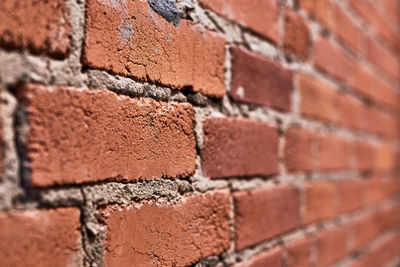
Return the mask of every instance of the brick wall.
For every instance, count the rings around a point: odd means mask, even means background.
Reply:
[[[2,143],[0,156],[0,266],[296,266],[397,266],[400,262],[400,36],[399,28],[400,6],[397,0],[95,0],[2,0],[0,4],[0,132]]]

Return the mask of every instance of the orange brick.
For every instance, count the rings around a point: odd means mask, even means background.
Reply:
[[[201,4],[206,8],[211,10],[229,19],[237,22],[247,28],[255,32],[276,42],[278,41],[278,2],[275,0],[258,0],[254,1],[240,0],[232,0],[228,1],[224,0],[200,0]]]
[[[228,249],[230,245],[229,212],[229,191],[214,191],[203,194],[197,194],[183,197],[177,204],[170,203],[165,200],[151,201],[145,201],[125,206],[112,205],[100,210],[102,220],[106,229],[106,234],[104,260],[104,265],[109,266],[185,266],[193,264],[204,257],[220,254]]]
[[[332,28],[334,22],[333,19],[333,12],[332,8],[333,8],[332,4],[330,0],[300,0],[298,1],[300,8],[301,8],[305,10],[312,17],[328,28]]]
[[[356,66],[355,62],[347,55],[343,49],[339,47],[332,44],[331,41],[324,37],[320,37],[316,42],[314,46],[314,63],[315,67],[337,79],[350,85],[352,81],[352,75],[354,74]]]
[[[354,97],[348,94],[340,92],[342,93],[337,93],[334,97],[334,102],[333,106],[336,113],[335,121],[340,125],[346,127],[356,130],[361,130],[366,128],[366,107],[361,101]]]
[[[346,170],[350,169],[350,158],[351,154],[350,145],[349,141],[343,138],[325,134],[319,134],[316,140],[318,152],[318,156],[316,156],[317,164],[319,171],[335,171]]]
[[[325,122],[332,122],[334,117],[334,91],[330,86],[323,82],[317,79],[305,74],[298,74],[297,77],[299,87],[300,97],[300,113],[305,116],[312,118],[316,118]]]
[[[225,94],[224,76],[225,40],[216,33],[206,30],[202,31],[190,21],[181,20],[179,26],[175,26],[150,9],[148,2],[139,0],[127,1],[107,1],[87,0],[86,5],[86,30],[83,60],[86,66],[106,70],[120,75],[132,77],[144,81],[149,81],[178,89],[192,89],[196,92],[200,92],[213,97],[221,97]]]
[[[336,213],[337,208],[336,197],[336,191],[335,187],[332,183],[326,182],[309,182],[305,184],[304,192],[305,198],[304,206],[303,210],[304,214],[303,222],[307,224],[315,222],[333,217]]]
[[[239,250],[276,236],[293,229],[299,225],[299,195],[295,188],[291,186],[281,185],[283,186],[274,186],[256,189],[248,191],[240,191],[234,193],[235,217],[235,225],[236,249]]]
[[[363,48],[365,44],[366,40],[365,33],[364,35],[363,30],[352,21],[342,8],[342,7],[336,4],[334,10],[334,17],[335,25],[334,30],[336,34],[340,40],[354,51],[358,53],[363,52]]]
[[[289,53],[295,54],[305,61],[308,58],[310,42],[311,42],[310,32],[309,28],[304,19],[299,16],[294,12],[286,7],[284,14],[284,33],[283,48]]]
[[[0,212],[0,253],[2,266],[79,266],[82,256],[80,251],[82,250],[80,227],[79,209],[74,208],[60,208],[52,210],[16,211]]]
[[[353,211],[363,206],[364,200],[364,187],[362,181],[359,179],[355,179],[357,180],[340,181],[336,184],[338,203],[338,209],[340,213],[344,213]]]
[[[285,165],[289,172],[300,172],[305,171],[307,172],[312,171],[314,166],[313,159],[314,154],[313,149],[313,138],[312,133],[304,129],[298,128],[289,128],[286,133],[286,138],[284,152]]]
[[[348,236],[347,229],[340,227],[336,227],[324,231],[319,233],[316,238],[316,254],[317,259],[316,266],[328,266],[333,263],[346,256],[348,249]]]
[[[184,103],[169,103],[157,101],[149,98],[135,99],[125,96],[120,96],[110,91],[102,90],[74,90],[70,88],[28,84],[18,88],[16,93],[21,105],[25,107],[26,116],[29,121],[29,128],[24,146],[30,164],[25,167],[30,169],[30,185],[38,187],[101,181],[107,180],[126,181],[146,180],[164,177],[177,178],[192,175],[195,170],[196,151],[194,133],[194,114],[192,105]]]
[[[309,237],[305,237],[291,242],[287,245],[287,266],[290,267],[309,267],[311,264],[312,239]]]
[[[6,1],[0,1],[0,46],[7,48],[26,49],[35,54],[48,54],[58,58],[62,58],[66,57],[71,47],[71,37],[72,31],[70,23],[70,15],[65,1],[61,0],[45,1],[23,0],[8,0]]]

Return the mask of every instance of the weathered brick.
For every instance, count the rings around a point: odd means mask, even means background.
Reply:
[[[342,258],[346,256],[348,249],[348,238],[347,229],[343,227],[336,227],[321,232],[317,234],[316,241],[316,254],[317,259],[316,266],[329,266],[333,263]]]
[[[333,8],[332,4],[330,0],[298,0],[298,5],[299,3],[300,8],[304,9],[309,15],[322,24],[326,27],[328,28],[332,28],[333,22],[333,12],[332,8]]]
[[[310,32],[309,28],[304,19],[299,16],[293,11],[287,8],[286,7],[284,14],[284,31],[283,48],[289,53],[295,54],[305,61],[308,57],[309,52],[309,48],[311,41]]]
[[[65,2],[61,0],[47,1],[23,0],[9,0],[0,2],[0,46],[7,48],[18,49],[26,49],[36,54],[48,54],[55,57],[62,58],[66,56],[70,49],[71,45],[70,37],[71,37],[70,15]]]
[[[313,77],[306,74],[298,74],[297,77],[300,95],[300,111],[301,115],[302,115],[324,121],[325,122],[333,122],[334,118],[334,113],[335,109],[334,104],[334,97],[335,93],[333,89],[327,84]]]
[[[328,182],[309,182],[305,184],[304,191],[304,214],[303,222],[307,224],[315,222],[333,217],[336,213],[337,209],[336,196],[336,191],[335,187],[332,183]]]
[[[242,191],[234,193],[236,250],[240,250],[244,248],[258,243],[269,238],[273,237],[293,229],[299,225],[299,195],[294,187],[287,185],[282,185],[256,189],[248,191]]]
[[[79,266],[81,259],[81,242],[79,210],[75,208],[61,208],[52,210],[16,211],[0,212],[0,253],[2,266]]]
[[[312,171],[314,167],[313,157],[315,155],[313,147],[313,138],[312,133],[304,129],[298,128],[289,128],[286,133],[286,138],[285,143],[284,154],[285,164],[288,171],[293,172]]]
[[[312,239],[309,237],[304,237],[302,238],[288,243],[287,248],[287,266],[290,267],[307,267],[311,266],[311,257],[312,243]]]
[[[185,266],[193,264],[201,258],[222,253],[230,247],[229,206],[230,199],[228,191],[215,191],[204,194],[198,194],[184,197],[176,204],[169,203],[165,200],[151,201],[146,201],[121,207],[117,205],[110,206],[101,211],[103,221],[106,228],[106,233],[104,262],[105,266],[147,266],[151,265],[166,266]]]
[[[185,89],[190,88],[196,92],[200,92],[215,97],[222,97],[225,91],[224,84],[224,68],[225,46],[224,39],[215,33],[207,30],[202,31],[190,21],[181,20],[179,26],[175,26],[153,11],[147,2],[138,0],[128,1],[115,1],[107,0],[103,1],[89,0],[85,3],[87,7],[86,22],[86,35],[84,51],[84,63],[88,66],[114,72],[114,73],[135,78],[143,81],[146,80],[179,89]]]
[[[341,213],[350,212],[355,210],[363,206],[364,200],[364,189],[362,181],[359,179],[354,180],[347,180],[341,181],[336,184],[337,195],[338,201],[338,211]]]
[[[31,185],[36,186],[47,186],[59,184],[69,184],[100,181],[109,179],[123,181],[134,181],[165,177],[176,178],[188,176],[194,173],[196,156],[195,142],[193,130],[194,118],[193,108],[188,104],[165,103],[149,99],[132,99],[126,96],[121,96],[109,91],[71,90],[70,88],[33,85],[29,84],[19,88],[16,93],[24,108],[29,124],[29,129],[25,143],[25,149],[29,162]]]
[[[260,253],[253,257],[245,264],[239,264],[234,266],[236,267],[240,267],[244,266],[251,267],[262,267],[269,266],[280,267],[284,266],[283,263],[283,254],[282,249],[281,247],[277,247],[272,249],[265,252]]]
[[[231,95],[234,100],[268,106],[282,110],[287,111],[291,109],[291,97],[293,89],[293,76],[290,70],[285,69],[273,61],[239,47],[234,47],[231,49],[232,59],[232,70]]]
[[[275,0],[258,0],[254,1],[240,0],[200,0],[200,1],[204,7],[213,11],[229,19],[237,22],[243,26],[275,42],[278,42],[278,2]]]
[[[277,128],[269,126],[264,123],[247,119],[227,118],[206,118],[203,122],[203,129],[204,141],[203,148],[201,152],[202,164],[203,169],[206,175],[212,178],[217,178],[239,176],[265,176],[278,173],[278,148],[279,138]]]
[[[329,39],[322,37],[320,37],[316,42],[314,46],[314,63],[315,67],[339,80],[346,83],[351,84],[352,80],[352,76],[356,69],[355,62],[347,55],[343,49],[338,46],[333,45]]]

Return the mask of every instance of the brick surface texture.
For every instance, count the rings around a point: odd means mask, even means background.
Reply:
[[[357,267],[400,266],[400,3],[396,0],[31,0],[2,0],[0,6],[0,266],[114,266]]]

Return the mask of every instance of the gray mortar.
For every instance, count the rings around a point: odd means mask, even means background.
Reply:
[[[283,132],[293,125],[299,125],[321,132],[333,132],[351,139],[358,139],[373,143],[379,143],[383,140],[371,134],[361,133],[300,118],[298,114],[299,96],[295,93],[293,97],[295,111],[284,113],[255,105],[234,103],[227,95],[222,101],[212,101],[207,97],[199,93],[188,93],[177,90],[107,73],[103,71],[89,69],[83,73],[81,61],[84,38],[84,22],[85,0],[67,0],[67,5],[70,11],[72,31],[71,50],[67,58],[63,60],[56,60],[47,56],[34,56],[26,52],[0,50],[1,116],[3,120],[4,138],[3,145],[5,157],[3,179],[0,183],[0,210],[75,206],[81,210],[83,266],[102,266],[105,235],[105,228],[98,220],[97,207],[112,204],[128,204],[134,201],[163,198],[173,202],[178,202],[182,195],[194,192],[205,192],[220,188],[228,188],[232,191],[249,189],[281,183],[289,183],[301,188],[304,181],[321,179],[336,180],[347,178],[358,178],[362,175],[357,171],[342,173],[326,174],[317,172],[311,175],[295,175],[283,173],[273,177],[252,177],[245,179],[214,180],[207,177],[202,173],[200,156],[197,157],[195,174],[186,181],[161,179],[147,182],[124,183],[105,182],[103,183],[30,190],[35,198],[26,197],[27,192],[20,186],[19,165],[22,159],[18,157],[15,142],[15,132],[22,132],[14,127],[13,114],[17,105],[15,99],[7,90],[22,82],[33,82],[51,85],[67,85],[79,88],[88,87],[95,89],[105,89],[133,97],[148,97],[163,101],[191,102],[196,108],[196,139],[199,152],[203,143],[201,120],[208,116],[233,116],[256,119],[273,125],[280,119]],[[180,17],[192,20],[197,26],[215,31],[224,36],[227,41],[227,48],[234,44],[242,46],[278,62],[287,68],[311,74],[333,86],[337,90],[343,90],[342,86],[329,76],[316,71],[310,63],[302,63],[297,60],[288,62],[281,49],[275,47],[264,38],[213,12],[202,9],[198,0],[148,0],[153,10],[172,23],[178,26]],[[253,247],[237,252],[232,249],[218,257],[210,257],[200,260],[196,266],[228,266],[240,260],[248,261],[253,256],[275,245],[284,243],[306,234],[314,234],[317,230],[342,224],[369,214],[373,210],[380,207],[374,207],[313,226],[298,229],[274,239],[263,242]],[[313,40],[320,34],[321,27],[301,10],[299,14],[311,25]],[[230,56],[228,50],[225,65],[225,82],[229,92],[230,81]],[[353,20],[372,35],[374,31],[369,31],[362,23],[358,16],[350,11]],[[374,65],[366,64],[371,71],[377,70]],[[293,0],[288,0],[284,3],[293,6]],[[231,202],[231,224],[233,217],[233,206]],[[341,5],[348,7],[347,1],[342,1]],[[330,37],[335,44],[342,45],[335,39]],[[399,146],[399,142],[393,142],[392,146]]]
[[[175,0],[148,0],[148,2],[151,8],[152,9],[157,13],[163,17],[169,22],[171,22],[176,26],[178,26],[180,21],[180,14]]]

